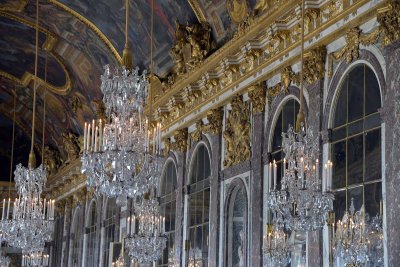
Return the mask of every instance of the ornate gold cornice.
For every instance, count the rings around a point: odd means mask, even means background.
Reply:
[[[64,85],[59,87],[51,84],[38,77],[38,85],[43,87],[52,92],[59,95],[67,95],[72,87],[72,82],[68,71],[65,65],[64,61],[57,53],[53,52],[53,49],[58,40],[55,34],[39,26],[39,31],[46,35],[46,39],[42,47],[43,50],[47,51],[47,53],[53,57],[61,67],[65,75],[66,81]],[[0,71],[0,75],[20,85],[20,86],[27,87],[32,81],[33,83],[34,75],[26,71],[21,78],[16,77],[4,71]],[[0,11],[0,16],[2,16],[18,22],[27,26],[31,28],[35,28],[35,24],[30,21],[26,20],[8,12]]]
[[[75,17],[88,27],[90,29],[94,31],[104,43],[111,51],[114,56],[121,65],[122,62],[122,58],[111,42],[99,28],[95,26],[95,24],[74,10],[70,8],[62,3],[56,0],[49,0],[49,2],[69,13]]]
[[[282,26],[275,23],[290,12],[295,13],[296,1],[288,0],[273,8],[259,17],[255,17],[255,22],[248,28],[244,34],[229,42],[205,60],[198,68],[182,76],[166,90],[159,89],[165,93],[159,97],[154,105],[169,112],[168,99],[177,94],[182,94],[188,86],[194,88],[200,88],[201,94],[185,103],[174,116],[167,115],[163,122],[163,131],[169,131],[170,126],[180,122],[180,127],[186,127],[203,118],[207,110],[202,108],[206,105],[215,108],[222,104],[217,102],[220,97],[228,92],[243,93],[248,91],[248,87],[238,86],[244,81],[251,80],[251,85],[267,80],[277,74],[283,65],[288,66],[295,64],[300,60],[298,54],[292,53],[294,49],[299,47],[300,41],[298,30],[299,20],[294,23],[288,23]],[[357,25],[360,25],[376,16],[376,10],[386,5],[388,1],[382,1],[355,19],[349,21],[347,17],[355,15],[359,8],[367,4],[369,0],[361,0],[350,4],[346,4],[345,8],[341,8],[327,16],[320,13],[325,10],[327,4],[319,8],[319,13],[314,8],[309,14],[310,25],[304,39],[306,43],[317,40],[313,42],[313,47],[325,46],[340,37],[337,32],[341,33]],[[232,75],[220,67],[227,61],[234,64],[239,64],[239,71]],[[327,34],[324,30],[345,19],[347,20],[340,28]],[[253,60],[248,55],[248,51],[258,51]],[[248,69],[244,67],[247,59],[253,62]],[[266,71],[264,70],[270,65],[275,66]],[[309,80],[315,80],[310,75]],[[184,118],[190,115],[190,120]],[[299,78],[294,74],[293,79]],[[281,84],[285,85],[285,78]],[[197,112],[192,114],[196,110],[201,110]],[[262,76],[258,74],[262,71]]]

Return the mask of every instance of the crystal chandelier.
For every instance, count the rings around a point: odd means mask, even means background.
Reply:
[[[124,258],[122,253],[121,253],[117,260],[118,261],[116,261],[112,263],[112,267],[124,267],[125,265],[125,263]]]
[[[148,83],[145,70],[140,75],[138,68],[131,70],[131,59],[126,28],[126,46],[124,50],[124,66],[122,70],[118,70],[112,76],[109,66],[105,66],[105,72],[101,77],[102,82],[101,88],[106,109],[107,120],[104,124],[101,120],[86,124],[84,128],[84,151],[81,159],[82,163],[82,172],[88,176],[87,185],[94,188],[97,192],[109,197],[132,198],[143,194],[156,185],[160,174],[161,164],[162,159],[159,155],[161,151],[160,123],[153,126],[153,131],[143,115],[144,106],[147,95]],[[126,22],[128,25],[128,0],[126,0]],[[152,143],[152,149],[149,148]]]
[[[346,267],[360,267],[364,265],[368,259],[368,250],[369,242],[367,229],[365,212],[363,207],[356,213],[353,199],[351,199],[351,205],[349,210],[345,212],[343,218],[336,223],[336,232],[334,227],[332,228],[332,232],[333,254],[336,259],[340,258],[342,260]]]
[[[127,219],[127,231],[128,235],[125,239],[125,246],[131,259],[137,262],[146,263],[157,261],[161,257],[166,246],[167,237],[165,235],[165,218],[160,215],[158,201],[153,197],[151,195],[149,199],[144,198],[135,208],[135,214]]]
[[[37,0],[36,5],[36,42],[35,65],[35,71],[33,91],[32,137],[31,142],[31,149],[29,155],[29,159],[28,168],[22,166],[22,164],[18,164],[14,173],[14,178],[18,193],[18,197],[15,201],[3,199],[2,214],[0,225],[4,238],[9,246],[22,249],[23,253],[30,253],[44,248],[46,242],[51,240],[54,227],[54,200],[43,200],[41,197],[47,178],[47,174],[45,168],[41,165],[35,169],[36,161],[34,150],[34,142],[35,122],[37,79],[38,49],[38,34],[39,4]],[[15,98],[14,100],[14,124],[15,122]],[[43,123],[43,143],[44,141],[44,132],[45,128]],[[14,145],[14,126],[13,128],[13,147]],[[42,163],[44,154],[42,150]],[[47,69],[47,60],[46,62],[46,71]]]
[[[382,205],[382,201],[380,204],[381,209],[380,210],[381,212],[370,220],[366,226],[367,227],[368,245],[368,249],[370,257],[369,258],[373,263],[376,267],[385,265],[384,264],[383,241],[384,236],[383,234]]]
[[[263,251],[264,259],[268,266],[281,267],[286,267],[290,263],[291,259],[291,252],[289,242],[289,238],[287,234],[281,229],[276,225],[271,224],[267,224],[266,231],[263,239],[264,239]]]
[[[305,117],[303,109],[303,102],[304,80],[303,76],[304,70],[303,64],[304,52],[304,0],[302,0],[302,4],[301,8],[302,16],[301,55],[300,90],[300,107],[296,123],[296,131],[290,125],[287,133],[282,133],[283,140],[282,147],[285,157],[283,161],[283,176],[281,182],[281,187],[277,189],[277,167],[275,162],[269,164],[269,176],[271,179],[271,184],[270,191],[267,202],[268,207],[276,214],[276,221],[280,224],[284,224],[288,230],[303,231],[312,231],[323,228],[327,220],[329,211],[333,209],[333,203],[334,195],[330,192],[331,176],[332,171],[326,171],[322,183],[319,176],[318,147],[318,137],[314,138],[312,131],[304,127],[305,123]],[[327,169],[331,170],[333,164],[327,163]],[[274,175],[272,177],[272,168]],[[274,182],[272,188],[272,179]]]
[[[332,164],[329,161],[322,183],[319,177],[319,163],[317,159],[317,152],[316,148],[318,144],[311,131],[306,132],[303,127],[301,131],[296,133],[290,125],[287,133],[283,133],[283,140],[282,145],[285,156],[283,163],[283,176],[281,182],[281,188],[277,190],[277,168],[276,163],[269,165],[269,171],[270,177],[274,177],[274,183],[271,187],[267,203],[270,209],[276,213],[276,217],[277,223],[284,224],[288,230],[305,231],[313,231],[322,228],[326,222],[328,217],[328,213],[333,207],[333,202],[334,196],[325,185],[330,184]]]
[[[2,253],[0,256],[0,267],[9,267],[11,263],[11,259],[4,254]]]
[[[197,248],[193,248],[189,249],[188,258],[188,267],[201,267],[203,266],[202,253],[201,249],[196,247]]]
[[[32,251],[31,253],[27,254],[23,254],[22,259],[22,267],[47,267],[49,264],[49,255],[45,253],[42,251]]]

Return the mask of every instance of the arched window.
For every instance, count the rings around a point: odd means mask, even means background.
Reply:
[[[83,229],[82,225],[78,223],[82,220],[81,211],[79,208],[75,211],[71,226],[71,234],[70,236],[71,248],[69,260],[69,264],[68,266],[72,267],[76,267],[80,266],[80,258],[81,246],[83,239],[83,234],[82,236]]]
[[[203,145],[199,145],[192,161],[190,175],[188,213],[188,228],[189,232],[187,238],[190,242],[189,259],[190,263],[203,267],[208,266],[208,251],[209,229],[209,216],[210,194],[210,177],[211,173],[210,164],[210,157],[206,147]]]
[[[226,266],[231,267],[242,266],[246,266],[246,239],[247,233],[246,226],[247,204],[246,193],[244,185],[236,185],[229,195],[228,203],[227,208],[226,237],[226,248],[225,252],[226,262]]]
[[[330,149],[333,167],[332,187],[335,194],[334,208],[336,220],[342,219],[345,210],[350,207],[351,199],[354,199],[355,210],[359,210],[363,204],[367,212],[370,216],[374,216],[379,212],[380,202],[382,197],[381,148],[381,122],[378,110],[381,106],[381,99],[379,85],[376,77],[373,71],[366,64],[360,64],[356,66],[345,76],[337,95],[333,112],[334,116],[331,121],[332,133]]]
[[[96,207],[96,203],[93,201],[89,209],[89,215],[87,224],[86,229],[87,238],[86,249],[87,249],[86,254],[86,259],[87,267],[93,267],[97,266],[95,262],[96,250],[96,226],[97,216]]]
[[[108,267],[109,263],[110,243],[114,242],[115,234],[116,212],[116,202],[115,198],[109,198],[107,201],[107,205],[105,218],[104,223],[104,235],[103,256],[103,265],[104,267]]]
[[[287,132],[289,125],[294,126],[296,119],[297,114],[299,110],[299,104],[296,100],[292,98],[287,101],[283,106],[275,123],[275,127],[274,128],[272,137],[271,150],[272,160],[275,160],[277,164],[277,185],[279,187],[282,176],[282,163],[284,156],[282,149],[282,132]]]
[[[169,254],[173,252],[174,243],[175,225],[176,203],[176,195],[175,191],[177,187],[177,177],[175,165],[172,161],[169,161],[166,166],[162,178],[160,190],[161,190],[160,197],[160,210],[161,214],[165,217],[165,228],[166,234],[168,239],[166,248],[164,251],[162,259],[160,259],[158,266],[168,266],[169,257],[174,256]]]

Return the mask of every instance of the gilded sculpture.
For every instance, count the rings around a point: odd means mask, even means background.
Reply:
[[[214,135],[220,134],[222,129],[223,113],[224,113],[222,108],[218,108],[210,110],[207,112],[207,116],[208,124],[203,127],[203,131],[206,133]]]
[[[163,139],[163,145],[164,143],[163,149],[163,153],[164,157],[167,157],[169,154],[171,147],[171,142],[170,138],[167,138]]]
[[[45,146],[44,153],[43,163],[46,168],[47,172],[48,170],[49,175],[54,174],[60,166],[61,166],[62,162],[60,155],[58,151],[49,147],[50,146]]]
[[[256,6],[255,4],[254,11],[255,15],[258,15],[264,13],[269,7],[268,0],[258,0]]]
[[[79,137],[74,134],[70,132],[71,133],[63,133],[62,136],[64,146],[67,156],[66,160],[64,162],[65,165],[69,164],[69,163],[78,158],[80,150],[79,141]]]
[[[211,38],[211,29],[210,25],[206,22],[197,23],[192,25],[184,25],[176,21],[175,41],[174,45],[171,50],[175,64],[173,73],[174,71],[175,77],[190,71],[198,66],[209,54],[215,47],[215,45]]]
[[[381,31],[383,36],[383,46],[389,45],[395,41],[400,39],[400,3],[397,1],[389,1],[389,5],[383,10],[385,12],[379,12],[377,15],[377,21],[379,22]]]
[[[231,104],[231,110],[229,113],[226,123],[226,129],[223,134],[225,142],[225,151],[224,166],[229,167],[243,161],[249,159],[250,155],[250,115],[249,108],[247,103],[243,101],[242,96],[237,95],[232,98]]]
[[[265,107],[265,103],[266,95],[265,90],[263,86],[259,84],[260,85],[254,85],[249,88],[249,90],[248,95],[251,100],[252,104],[252,109],[253,113],[258,113],[263,112]]]
[[[203,124],[202,120],[200,120],[196,122],[196,129],[192,132],[190,134],[191,139],[196,142],[200,141],[203,133],[204,123]]]
[[[186,128],[185,128],[175,131],[174,136],[174,141],[171,145],[171,149],[175,151],[184,152],[186,151],[188,144],[188,129]]]
[[[327,53],[326,47],[322,46],[305,53],[304,60],[304,76],[303,74],[304,79],[308,84],[312,84],[316,81],[323,79],[325,74],[325,61]]]
[[[271,104],[274,98],[281,93],[286,94],[289,92],[289,87],[291,84],[293,82],[298,84],[300,80],[299,75],[300,74],[295,74],[292,70],[290,66],[282,68],[281,71],[281,81],[276,85],[267,89],[267,99],[269,104]]]

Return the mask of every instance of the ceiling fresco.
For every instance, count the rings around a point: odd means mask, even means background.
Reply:
[[[113,67],[119,65],[125,41],[124,35],[125,15],[124,0],[113,1],[95,0],[40,0],[39,67],[38,65],[39,87],[37,101],[37,122],[35,126],[37,152],[40,156],[43,120],[43,92],[46,91],[46,115],[45,144],[59,150],[62,157],[66,156],[63,146],[62,134],[71,132],[79,136],[83,133],[83,123],[96,117],[96,103],[102,99],[100,88],[100,76],[103,72],[103,66],[109,64]],[[16,86],[20,87],[17,94],[17,112],[18,146],[21,150],[16,161],[27,163],[22,147],[29,148],[32,116],[32,93],[34,65],[36,0],[0,0],[0,103],[1,149],[0,168],[5,170],[0,175],[4,176],[8,170],[10,152],[6,145],[10,142],[12,128],[13,92]],[[216,0],[154,0],[155,7],[154,12],[154,48],[155,71],[160,77],[170,72],[173,64],[170,50],[175,40],[175,22],[185,23],[195,23],[204,18],[210,23],[217,46],[221,46],[232,36],[236,29],[236,24],[232,22],[227,4],[243,4],[243,0],[230,1]],[[130,0],[130,17],[129,38],[131,42],[134,63],[144,69],[149,65],[150,49],[151,0]],[[47,83],[44,82],[45,59],[47,55]],[[250,0],[245,3],[250,11],[256,0]]]

